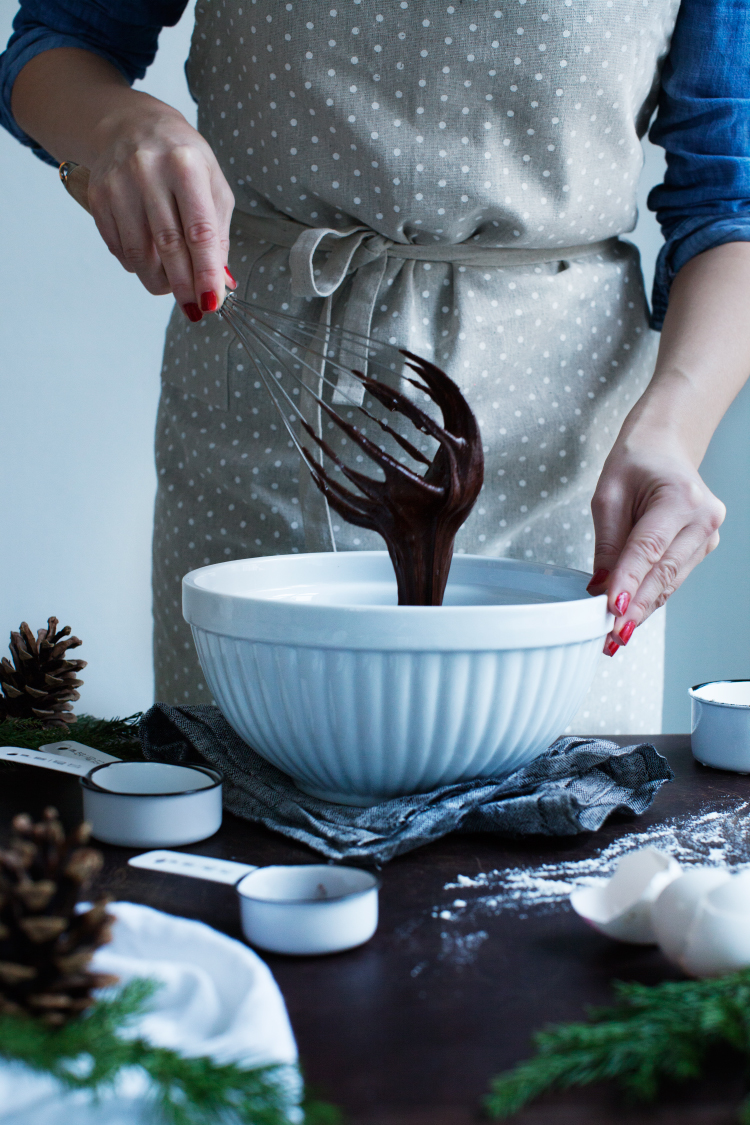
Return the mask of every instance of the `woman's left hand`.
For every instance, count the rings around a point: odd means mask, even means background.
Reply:
[[[718,530],[726,514],[725,506],[708,490],[697,470],[722,416],[747,379],[750,368],[750,319],[746,314],[750,283],[750,242],[725,243],[694,256],[679,271],[673,281],[654,374],[648,387],[629,413],[604,466],[592,502],[596,536],[594,574],[588,590],[596,595],[607,592],[609,609],[616,617],[615,627],[606,639],[604,652],[611,656],[631,638],[633,631],[680,586],[693,568],[719,544]]]
[[[638,435],[637,431],[620,435],[605,463],[592,502],[596,539],[593,577],[588,589],[593,595],[608,592],[608,608],[616,617],[615,627],[605,640],[604,652],[612,657],[621,645],[627,644],[635,628],[666,601],[698,563],[719,544],[719,530],[727,509],[706,486],[689,457],[673,433],[653,432]]]

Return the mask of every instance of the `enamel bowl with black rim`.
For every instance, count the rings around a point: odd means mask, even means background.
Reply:
[[[750,679],[707,682],[693,686],[688,693],[691,699],[691,746],[694,757],[704,765],[745,774],[750,773]]]
[[[590,686],[605,636],[612,625],[604,594],[594,598],[585,593],[589,575],[559,567],[478,556],[455,555],[442,607],[398,606],[393,568],[386,552],[343,552],[263,557],[215,564],[192,572],[183,579],[183,613],[191,628],[209,689],[226,719],[244,740],[309,794],[344,804],[365,806],[459,781],[505,775],[542,753],[564,730]]]

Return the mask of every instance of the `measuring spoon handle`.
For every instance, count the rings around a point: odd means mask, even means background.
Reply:
[[[70,758],[36,750],[9,746],[2,746],[0,750],[0,760],[35,766],[84,777],[93,769],[90,761],[75,761]]]
[[[252,871],[256,870],[256,866],[233,861],[166,850],[153,850],[131,858],[127,863],[133,867],[202,879],[229,885],[235,885],[240,878]]]

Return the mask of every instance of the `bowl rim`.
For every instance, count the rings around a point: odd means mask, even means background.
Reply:
[[[210,792],[223,784],[223,776],[219,771],[207,766],[194,764],[155,762],[154,764],[166,765],[179,764],[190,769],[206,774],[212,779],[213,784],[195,789],[181,789],[167,790],[155,793],[140,793],[124,792],[105,788],[96,782],[93,776],[97,771],[117,763],[105,762],[94,766],[86,775],[80,777],[80,784],[93,792],[110,796],[142,799],[198,795]],[[149,762],[143,762],[133,761],[134,765],[152,764]]]
[[[211,589],[199,577],[221,568],[234,575],[270,568],[275,563],[298,568],[309,562],[325,574],[328,568],[341,567],[342,581],[350,582],[353,558],[363,564],[363,580],[372,581],[393,573],[387,552],[323,552],[228,560],[193,570],[182,579],[183,615],[197,637],[198,632],[235,640],[303,648],[372,651],[491,651],[554,647],[605,638],[614,620],[607,610],[607,594],[587,594],[588,572],[542,563],[467,554],[455,557],[456,578],[495,588],[501,575],[526,575],[529,580],[517,589],[543,594],[550,581],[568,585],[558,600],[509,604],[446,605],[441,607],[298,602],[259,594]],[[280,589],[294,584],[287,571],[277,584]],[[495,577],[495,582],[475,582],[482,572]]]
[[[301,565],[301,560],[320,557],[333,558],[352,555],[362,559],[388,560],[387,551],[313,552],[225,560],[196,568],[186,573],[182,580],[183,586],[195,591],[200,595],[232,600],[238,597],[235,593],[208,588],[198,583],[197,576],[207,571],[236,567],[245,562],[293,561],[294,565]],[[393,613],[396,609],[400,615],[433,614],[439,610],[441,615],[472,612],[483,615],[487,612],[514,609],[518,606],[499,604],[424,606],[402,606],[361,603],[301,603],[294,603],[297,610],[325,609],[338,612]],[[493,564],[511,570],[527,570],[542,576],[592,578],[588,572],[562,566],[491,556],[468,554],[456,555],[451,564],[482,563],[489,567]],[[607,598],[608,594],[594,595],[584,593],[582,597],[559,599],[537,603],[525,603],[521,606],[525,611],[548,610],[550,606],[580,602],[588,605]],[[240,596],[243,602],[253,602],[283,604],[264,595],[244,594]]]
[[[709,706],[722,707],[737,710],[750,710],[750,703],[729,703],[722,701],[705,699],[695,693],[702,688],[714,685],[729,683],[750,683],[750,678],[737,678],[733,679],[723,678],[693,685],[688,691],[690,697],[700,703]]]
[[[382,878],[365,868],[355,867],[351,864],[265,864],[241,875],[233,886],[239,899],[254,903],[260,903],[282,907],[291,906],[320,906],[370,895],[374,890],[377,894],[382,886]],[[368,876],[373,881],[370,886],[357,890],[347,891],[337,895],[326,896],[324,899],[307,897],[301,898],[271,899],[244,893],[240,890],[241,883],[258,873],[275,867],[287,868],[300,867],[313,867],[325,870],[342,869],[354,870]]]

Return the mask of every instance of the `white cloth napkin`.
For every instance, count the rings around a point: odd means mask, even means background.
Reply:
[[[296,1064],[297,1051],[283,999],[268,967],[246,946],[201,923],[174,916],[140,905],[123,902],[111,904],[110,911],[116,916],[111,943],[96,952],[91,969],[118,975],[122,984],[135,977],[147,977],[162,983],[143,1018],[133,1024],[129,1034],[146,1037],[155,1045],[174,1049],[187,1056],[210,1056],[219,1063],[234,1061],[249,1067],[268,1064]],[[56,1080],[16,1063],[0,1063],[0,1125],[145,1125],[153,1122],[148,1095],[148,1078],[138,1069],[123,1074],[115,1089],[94,1100],[88,1092],[64,1090]],[[290,1092],[295,1090],[296,1071],[289,1072]]]

